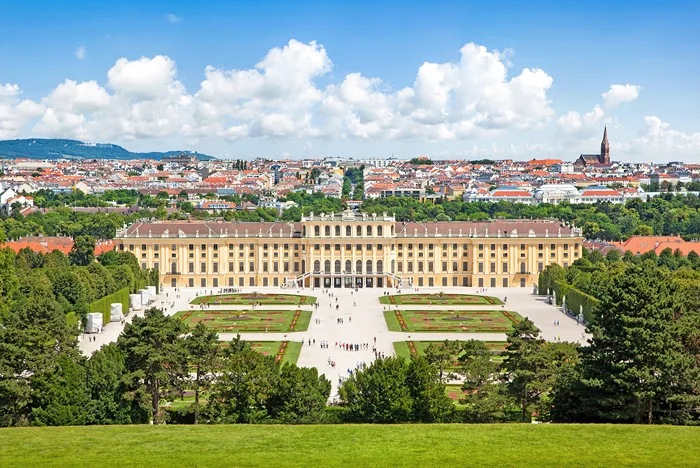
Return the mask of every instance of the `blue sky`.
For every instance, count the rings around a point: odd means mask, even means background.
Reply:
[[[437,2],[282,2],[175,2],[14,2],[3,6],[0,28],[0,137],[63,137],[119,143],[134,150],[189,148],[220,156],[273,158],[335,155],[349,157],[410,157],[420,154],[455,158],[490,157],[558,157],[569,159],[597,149],[603,125],[608,124],[615,160],[687,160],[700,163],[700,105],[698,2]],[[528,77],[526,90],[511,82],[526,69],[542,71],[535,77]],[[508,75],[500,79],[498,66],[485,69],[483,60],[500,62]],[[417,85],[419,70],[425,62],[436,66],[423,68],[424,85]],[[614,90],[607,101],[601,98],[614,85],[631,85]],[[459,52],[467,43],[476,45],[465,56]],[[204,73],[208,66],[221,72],[212,77]],[[201,92],[211,78],[209,93]]]

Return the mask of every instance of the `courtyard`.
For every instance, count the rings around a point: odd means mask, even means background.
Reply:
[[[503,315],[502,305],[482,304],[473,301],[463,305],[415,304],[382,304],[387,292],[391,294],[397,290],[382,288],[331,288],[327,290],[316,288],[283,289],[279,288],[257,288],[224,295],[236,297],[237,303],[210,305],[212,309],[190,304],[194,300],[217,295],[211,288],[173,288],[165,287],[153,306],[164,309],[166,314],[183,316],[188,312],[193,312],[185,319],[191,327],[193,321],[209,318],[208,323],[215,326],[221,342],[230,341],[240,334],[241,338],[250,342],[286,342],[298,347],[298,366],[315,367],[333,383],[332,398],[337,395],[337,385],[361,362],[369,363],[374,359],[373,346],[384,355],[406,355],[395,350],[394,342],[413,341],[418,350],[421,342],[475,339],[487,342],[505,341],[511,320]],[[509,313],[517,320],[525,316],[532,320],[546,340],[583,342],[587,338],[584,327],[562,313],[560,308],[546,304],[542,296],[534,296],[529,288],[488,288],[489,297],[505,302]],[[404,321],[414,313],[424,311],[461,316],[472,312],[485,311],[497,320],[483,327],[473,327],[471,331],[465,331],[452,321],[443,321],[447,326],[442,331],[421,330],[401,332],[396,318],[390,329],[384,314],[400,309]],[[123,327],[118,323],[109,323],[93,343],[84,339],[80,344],[84,354],[89,355],[104,344],[116,340]],[[434,295],[445,294],[474,296],[474,289],[456,288],[421,288],[420,293]],[[286,303],[279,302],[252,310],[251,303],[266,298],[275,299],[287,296]],[[301,305],[302,299],[318,305],[301,312],[294,329],[290,331],[292,318]],[[369,349],[356,352],[345,351],[339,346],[345,343],[370,343]],[[143,316],[143,309],[127,315],[127,323],[134,316]],[[260,349],[271,354],[276,351],[265,346]],[[239,316],[251,316],[253,320],[240,320]],[[498,331],[493,328],[504,324],[506,329]],[[429,327],[441,322],[429,319]],[[253,314],[265,313],[262,321]],[[265,332],[265,316],[270,320]],[[289,347],[285,356],[293,350]]]

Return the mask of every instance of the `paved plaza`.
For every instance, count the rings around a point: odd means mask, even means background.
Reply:
[[[332,297],[322,289],[303,289],[257,288],[244,288],[242,292],[300,294],[317,297],[319,308],[310,305],[294,306],[263,306],[269,310],[289,310],[299,308],[314,311],[307,331],[283,333],[241,333],[242,338],[251,341],[305,341],[298,362],[298,366],[315,367],[334,383],[331,398],[336,397],[339,380],[347,377],[349,369],[353,369],[361,362],[370,363],[374,357],[372,347],[376,340],[376,350],[388,356],[394,354],[393,341],[423,341],[479,339],[485,341],[505,341],[506,333],[495,333],[389,332],[383,314],[391,306],[379,304],[379,298],[386,292],[397,294],[396,290],[373,288],[354,290],[342,288],[328,290]],[[544,339],[584,343],[584,327],[561,312],[560,308],[546,304],[542,296],[534,296],[530,288],[489,288],[485,294],[507,300],[504,310],[514,311],[531,319],[542,332]],[[189,310],[200,307],[189,303],[198,295],[218,293],[219,289],[205,288],[181,288],[177,294],[173,288],[164,288],[153,306],[165,308],[166,314],[172,315],[179,311]],[[104,344],[115,341],[123,328],[119,323],[110,323],[104,327],[102,334],[95,335],[96,341],[81,340],[80,346],[84,354],[89,355]],[[399,305],[400,310],[417,310],[434,309],[466,310],[503,309],[500,305],[449,306]],[[440,293],[478,294],[476,288],[419,288],[419,293]],[[370,344],[368,349],[355,352],[345,351],[335,347],[336,343]],[[252,306],[225,306],[217,305],[215,309],[236,310],[250,310]],[[230,341],[236,334],[220,333],[220,340]],[[127,316],[127,323],[135,316],[142,316],[144,311],[138,311]],[[329,349],[322,349],[320,345],[324,341],[329,343]],[[415,289],[402,289],[400,293],[414,293]],[[329,359],[336,362],[335,370],[328,365]],[[315,340],[315,345],[308,345],[308,339]],[[338,324],[338,318],[343,318],[343,324]],[[555,321],[559,321],[559,326],[555,326]]]

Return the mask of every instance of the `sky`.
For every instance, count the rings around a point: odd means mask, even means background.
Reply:
[[[219,157],[272,159],[316,157],[373,158],[428,156],[439,159],[575,159],[581,153],[598,153],[604,125],[608,127],[612,161],[683,161],[700,163],[700,27],[700,1],[519,2],[515,1],[357,1],[349,2],[229,1],[7,2],[0,16],[0,138],[70,138],[88,142],[117,143],[133,151],[194,150]]]

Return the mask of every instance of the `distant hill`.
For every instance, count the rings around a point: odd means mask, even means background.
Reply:
[[[128,160],[133,159],[152,159],[159,160],[164,157],[175,156],[183,154],[195,156],[200,160],[211,160],[215,157],[191,151],[174,151],[141,153],[129,151],[119,145],[98,143],[85,143],[77,140],[59,139],[17,139],[15,140],[0,140],[0,157],[12,159],[16,158],[45,159],[111,159]]]

